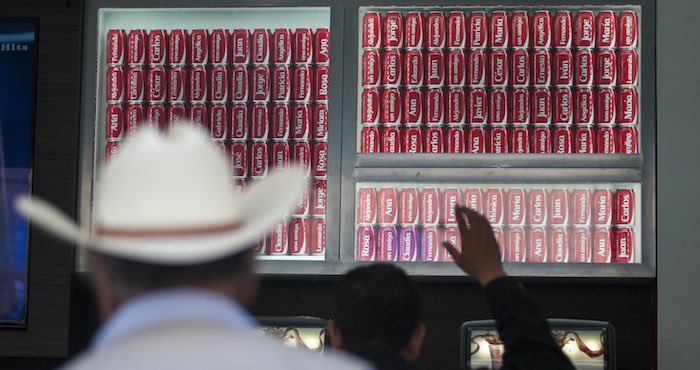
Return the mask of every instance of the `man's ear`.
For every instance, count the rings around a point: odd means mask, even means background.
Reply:
[[[327,331],[330,338],[331,346],[336,349],[343,349],[341,334],[340,330],[334,320],[330,320],[327,326]]]
[[[422,347],[426,332],[426,328],[424,323],[420,322],[417,326],[412,332],[408,342],[406,346],[402,349],[400,354],[405,361],[409,363],[416,361],[420,355]]]

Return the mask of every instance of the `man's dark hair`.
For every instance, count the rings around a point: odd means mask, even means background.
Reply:
[[[407,345],[413,330],[419,325],[420,315],[420,298],[416,287],[403,270],[390,264],[374,264],[369,266],[356,268],[341,277],[336,286],[335,293],[335,315],[334,319],[340,331],[343,347],[349,351],[368,346],[389,348],[398,351],[402,349]]]

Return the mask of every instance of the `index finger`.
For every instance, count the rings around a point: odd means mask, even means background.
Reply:
[[[464,208],[465,212],[469,220],[472,230],[485,231],[483,230],[491,229],[491,226],[487,218],[474,210],[468,208]]]

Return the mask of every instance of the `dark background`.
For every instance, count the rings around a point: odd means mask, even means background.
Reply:
[[[37,17],[40,21],[40,28],[35,149],[35,193],[48,199],[70,214],[76,214],[78,174],[81,48],[83,1],[41,0],[3,0],[0,4],[0,14],[5,17]],[[29,330],[0,330],[0,356],[14,356],[0,358],[0,369],[51,369],[64,362],[66,358],[85,347],[96,325],[95,308],[84,281],[85,277],[72,275],[74,254],[72,249],[57,245],[43,234],[31,230],[32,246],[29,257],[32,264],[29,281]],[[611,321],[616,328],[618,369],[651,369],[656,351],[653,334],[655,316],[654,280],[635,280],[565,279],[554,282],[543,280],[526,280],[526,286],[539,302],[547,316]],[[476,283],[465,279],[421,279],[418,283],[422,296],[424,317],[428,330],[423,355],[417,367],[428,369],[453,369],[457,367],[459,339],[458,329],[462,321],[489,318],[488,309]],[[287,278],[264,278],[258,301],[252,310],[255,315],[310,315],[329,317],[331,312],[333,278]]]

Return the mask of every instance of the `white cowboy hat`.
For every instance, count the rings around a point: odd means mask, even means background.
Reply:
[[[240,194],[234,189],[229,162],[200,130],[180,124],[163,135],[152,129],[143,129],[124,142],[115,158],[105,168],[95,185],[92,228],[76,225],[72,219],[47,202],[35,197],[21,197],[16,202],[17,209],[32,222],[61,238],[101,253],[127,259],[160,264],[195,264],[222,258],[253,247],[277,222],[291,211],[299,195],[305,190],[306,182],[301,169],[293,168],[271,172],[265,179],[255,182]]]

